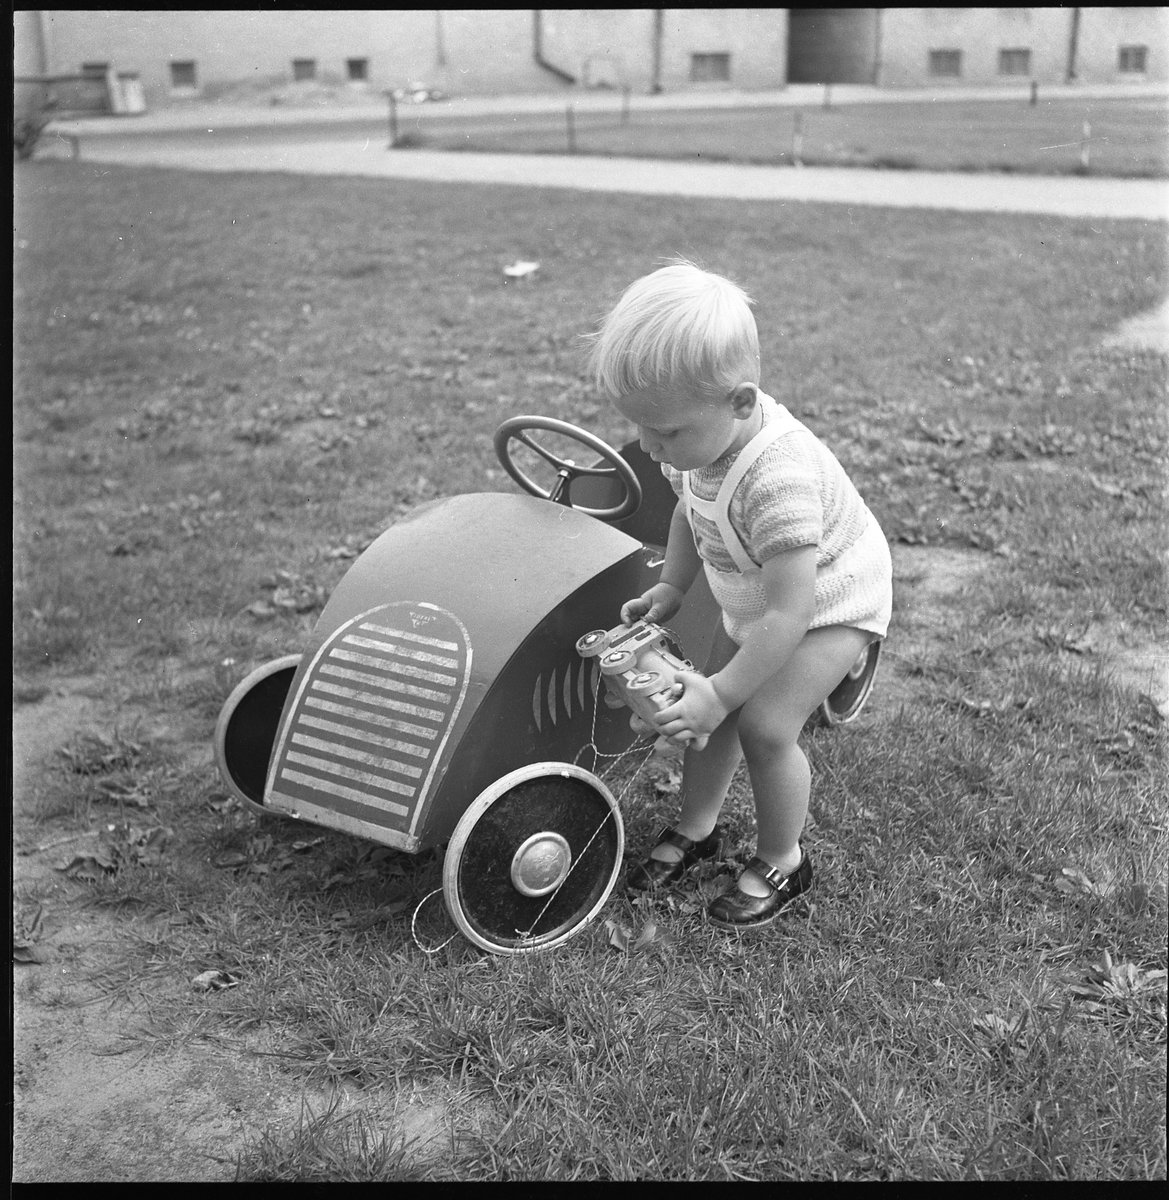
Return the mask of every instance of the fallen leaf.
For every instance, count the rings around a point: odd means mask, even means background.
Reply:
[[[1111,735],[1105,735],[1099,736],[1095,739],[1096,743],[1118,755],[1122,756],[1132,751],[1135,744],[1135,738],[1130,728]]]
[[[518,260],[510,265],[503,268],[503,272],[506,277],[520,279],[531,278],[539,270],[540,262]]]
[[[219,868],[233,868],[246,865],[249,861],[249,856],[244,852],[236,851],[229,853],[214,861],[213,865]]]
[[[192,986],[199,991],[215,991],[224,990],[238,986],[241,981],[239,977],[225,971],[212,969],[203,972],[192,979]]]
[[[144,809],[149,807],[151,803],[151,795],[143,789],[142,785],[137,783],[123,783],[112,780],[102,780],[97,785],[97,790],[103,794],[102,798],[114,802],[122,804],[129,804]]]
[[[129,827],[126,831],[126,844],[130,855],[142,865],[149,866],[159,865],[167,847],[173,836],[173,830],[163,826],[154,826],[149,828]]]
[[[75,855],[69,862],[57,868],[70,877],[95,882],[117,871],[116,860],[100,849],[92,852]]]
[[[678,763],[655,755],[648,766],[647,771],[656,793],[660,796],[670,796],[679,794],[682,783],[682,772]]]
[[[1074,867],[1066,867],[1061,869],[1060,877],[1055,880],[1056,888],[1065,894],[1072,894],[1078,891],[1090,895],[1097,896],[1101,894],[1101,889],[1081,869]]]
[[[647,922],[638,935],[632,946],[634,951],[640,950],[652,944],[659,936],[659,931],[656,923],[651,920]]]
[[[1093,474],[1089,474],[1089,480],[1094,488],[1113,498],[1123,498],[1130,493],[1124,488],[1101,479]]]
[[[605,922],[606,928],[609,932],[609,944],[622,951],[627,953],[630,946],[631,931],[610,919]]]

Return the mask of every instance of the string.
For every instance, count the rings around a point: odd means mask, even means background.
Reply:
[[[607,772],[609,778],[615,774],[620,760],[640,749],[645,749],[642,759],[616,799],[618,807],[637,780],[653,752],[657,738],[647,744],[639,741],[617,754],[606,754],[600,751],[596,744],[596,721],[599,702],[599,673],[594,678],[592,689],[594,703],[590,732],[590,741],[579,749],[573,761],[573,765],[579,765],[580,756],[591,748],[595,761],[603,758],[614,759]],[[614,810],[610,809],[583,848],[574,858],[568,871],[549,897],[527,930],[514,930],[522,940],[528,940],[537,926],[593,843],[612,818]],[[607,782],[604,776],[601,782]]]
[[[441,887],[432,891],[422,898],[414,910],[411,921],[411,934],[416,945],[425,953],[430,955],[437,954],[458,936],[458,930],[435,948],[424,946],[417,933],[416,924],[420,911],[425,903],[434,896],[442,892]]]
[[[592,689],[594,703],[590,731],[590,740],[579,749],[573,760],[573,765],[579,765],[580,758],[587,751],[592,750],[595,768],[601,759],[612,760],[605,773],[599,777],[604,784],[616,775],[622,760],[640,750],[644,750],[641,760],[615,799],[618,807],[632,789],[653,753],[657,739],[638,741],[618,753],[611,754],[600,751],[596,743],[596,723],[599,702],[600,678],[598,673],[593,682]],[[609,809],[583,849],[577,854],[564,878],[553,891],[527,930],[514,930],[522,941],[531,940],[535,929],[593,843],[613,817],[613,809]],[[458,930],[436,947],[429,947],[423,944],[417,932],[417,922],[421,909],[429,899],[443,891],[441,887],[430,892],[418,902],[411,919],[411,932],[413,940],[420,950],[429,955],[437,954],[458,937]]]

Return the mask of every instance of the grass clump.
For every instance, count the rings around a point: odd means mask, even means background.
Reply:
[[[375,1120],[363,1112],[341,1113],[335,1101],[325,1112],[315,1115],[303,1108],[297,1128],[291,1132],[264,1130],[237,1158],[235,1182],[285,1182],[308,1183],[333,1182],[416,1182],[423,1176],[409,1164],[407,1141],[379,1127]]]

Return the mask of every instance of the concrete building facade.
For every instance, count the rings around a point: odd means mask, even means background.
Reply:
[[[339,86],[375,93],[419,82],[454,96],[570,91],[576,88],[627,87],[637,93],[730,88],[754,90],[781,88],[789,82],[862,83],[885,87],[1002,86],[1026,81],[1100,83],[1169,81],[1169,8],[1131,8],[825,9],[176,11],[24,10],[14,13],[15,73],[63,75],[108,70],[137,73],[150,107],[292,84]]]
[[[939,8],[864,10],[879,12],[879,41],[874,81],[880,86],[1003,86],[1031,80],[1041,83],[1117,84],[1127,82],[1163,82],[1169,79],[1169,9],[1162,7],[1105,8]]]
[[[209,100],[228,90],[298,82],[348,86],[376,92],[420,82],[453,95],[523,94],[586,87],[628,87],[637,92],[730,86],[753,90],[783,86],[786,67],[786,11],[773,9],[593,10],[503,10],[217,11],[42,11],[17,14],[17,74],[69,74],[106,65],[137,73],[152,107],[194,96]]]

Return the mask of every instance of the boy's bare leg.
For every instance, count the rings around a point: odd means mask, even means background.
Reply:
[[[716,823],[731,782],[742,756],[737,730],[737,712],[730,714],[719,728],[712,733],[705,748],[699,752],[687,747],[684,757],[681,813],[675,827],[678,832],[695,841],[701,841],[710,835]],[[734,656],[739,648],[724,631],[720,619],[705,669],[707,676],[717,672]],[[670,863],[679,860],[684,852],[667,843],[654,848],[650,856]]]
[[[842,680],[871,638],[871,634],[851,627],[833,626],[809,631],[781,670],[739,709],[737,735],[747,761],[756,808],[758,856],[786,874],[797,869],[801,856],[799,841],[806,820],[810,791],[810,768],[797,739],[809,715]],[[739,882],[739,889],[750,895],[765,896],[772,889],[752,871],[745,871]]]

